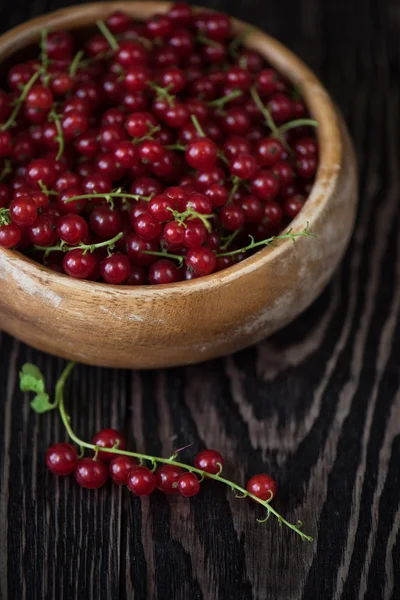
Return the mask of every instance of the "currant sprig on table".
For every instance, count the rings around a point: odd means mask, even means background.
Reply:
[[[32,392],[36,394],[31,403],[32,409],[39,414],[54,410],[58,411],[69,438],[79,448],[66,443],[56,443],[48,449],[46,463],[50,471],[56,475],[63,476],[74,474],[79,485],[84,488],[95,489],[102,487],[109,477],[118,485],[126,485],[131,492],[138,496],[148,496],[157,489],[168,495],[179,494],[185,497],[191,497],[197,495],[204,480],[211,479],[227,486],[240,499],[248,498],[259,504],[265,511],[265,517],[256,520],[263,523],[272,516],[278,519],[279,523],[288,527],[298,534],[304,542],[313,540],[301,530],[301,521],[295,525],[287,521],[270,504],[276,493],[276,482],[266,474],[253,475],[244,487],[222,476],[224,460],[221,454],[215,450],[205,450],[197,454],[192,465],[177,460],[179,453],[186,448],[178,449],[169,459],[126,450],[126,443],[122,433],[113,429],[104,429],[95,434],[90,443],[80,439],[74,432],[71,425],[71,419],[65,408],[64,387],[76,363],[70,361],[65,368],[56,385],[54,402],[46,391],[44,376],[36,366],[28,363],[23,366],[20,375],[20,387],[23,392]],[[86,450],[92,452],[90,456],[83,456]]]

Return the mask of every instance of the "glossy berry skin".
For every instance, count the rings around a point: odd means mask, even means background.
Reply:
[[[4,225],[0,225],[0,246],[6,248],[12,248],[20,242],[21,238],[21,230],[18,226],[13,223]]]
[[[198,248],[193,248],[188,251],[185,258],[186,266],[192,270],[195,274],[199,276],[203,276],[208,275],[214,271],[216,267],[216,257],[214,252],[210,248],[206,247],[196,247]]]
[[[221,223],[226,230],[231,231],[235,231],[242,228],[244,224],[245,220],[245,216],[241,207],[234,204],[224,206],[221,210],[220,215]]]
[[[84,241],[89,232],[87,221],[78,215],[70,214],[60,218],[57,224],[57,234],[62,241],[71,246],[75,246]]]
[[[108,429],[104,429],[96,433],[93,437],[91,441],[93,445],[105,448],[112,448],[116,446],[123,451],[126,447],[125,437],[118,431],[110,428]],[[114,453],[102,452],[101,449],[98,453],[98,459],[108,464],[112,460],[115,455]]]
[[[291,219],[295,218],[302,208],[306,199],[304,195],[298,194],[294,194],[296,195],[289,196],[285,201],[283,205],[284,212],[287,217]]]
[[[46,466],[54,475],[65,476],[71,474],[74,470],[78,462],[78,455],[76,449],[71,445],[67,443],[56,443],[47,450],[46,457]]]
[[[264,171],[259,171],[252,179],[250,183],[251,187],[251,191],[255,196],[264,201],[274,199],[278,195],[279,189],[279,183],[277,179],[272,172],[266,170]]]
[[[175,264],[171,260],[166,259],[158,260],[149,266],[148,281],[150,285],[156,285],[173,283],[178,281],[181,279],[179,270]]]
[[[216,475],[220,472],[224,465],[224,460],[222,456],[218,451],[210,449],[206,449],[197,454],[194,461],[194,465],[195,467],[208,473]]]
[[[34,85],[29,91],[25,101],[26,105],[31,108],[38,109],[45,112],[49,111],[54,101],[53,95],[49,88],[41,85]]]
[[[120,213],[105,206],[96,206],[91,212],[89,220],[90,227],[94,233],[103,239],[110,239],[116,236],[120,232],[121,226],[121,217]]]
[[[246,490],[250,493],[264,501],[272,499],[276,494],[277,489],[275,481],[268,475],[263,474],[259,474],[252,477],[248,482],[246,486]]]
[[[125,254],[117,252],[105,258],[100,264],[100,273],[103,279],[107,283],[117,285],[126,281],[131,273],[131,265],[129,260]]]
[[[140,496],[148,496],[155,490],[156,486],[156,477],[154,473],[144,466],[140,466],[131,470],[128,476],[127,484],[129,488],[135,495]]]
[[[26,177],[27,183],[31,185],[36,188],[40,188],[40,182],[47,187],[51,189],[56,179],[56,173],[54,168],[50,162],[45,159],[39,158],[34,160],[28,165],[26,173]]]
[[[230,170],[231,174],[240,178],[244,180],[252,178],[256,174],[257,170],[257,163],[255,158],[250,154],[240,154],[235,158],[234,158],[230,166]]]
[[[256,157],[258,161],[262,166],[269,167],[280,161],[285,159],[286,155],[286,152],[282,144],[279,140],[272,138],[264,138],[258,142],[256,149]]]
[[[33,199],[29,196],[22,196],[15,199],[11,202],[9,212],[11,220],[17,225],[21,227],[33,225],[37,218],[37,206]]]
[[[92,458],[86,457],[79,460],[75,468],[74,474],[77,482],[81,487],[89,489],[97,489],[103,486],[106,482],[108,478],[108,469],[106,464],[99,460],[95,460]]]
[[[28,234],[32,244],[35,244],[39,246],[47,246],[51,244],[55,239],[55,227],[51,219],[47,215],[39,215],[35,222],[28,230]]]
[[[157,489],[161,491],[167,495],[177,495],[179,492],[178,487],[178,483],[179,477],[183,474],[183,470],[181,468],[174,465],[169,465],[165,464],[157,469],[156,474],[156,481]]]
[[[181,495],[185,497],[193,497],[199,492],[200,488],[200,483],[198,477],[194,473],[188,472],[181,475],[178,480],[178,490]]]
[[[147,213],[141,213],[135,220],[133,224],[136,232],[138,234],[145,240],[152,240],[156,238],[161,234],[162,228],[162,224],[154,218],[151,214]]]
[[[93,274],[97,265],[97,261],[95,257],[92,253],[88,252],[85,255],[83,250],[77,249],[69,251],[64,257],[63,264],[64,270],[69,276],[80,279],[89,279]]]
[[[217,146],[211,139],[203,138],[202,139],[191,142],[187,147],[185,154],[185,160],[190,166],[196,169],[209,169],[213,167],[217,158]]]
[[[109,474],[114,483],[118,485],[127,485],[129,473],[133,469],[137,466],[137,462],[133,457],[121,455],[117,455],[112,458],[109,465]]]

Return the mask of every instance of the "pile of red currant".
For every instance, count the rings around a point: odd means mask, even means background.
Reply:
[[[222,471],[224,464],[224,460],[221,454],[215,450],[205,450],[197,454],[194,461],[194,468],[203,472],[202,477],[175,464],[174,458],[168,459],[156,468],[158,458],[154,460],[154,468],[150,469],[137,461],[133,456],[118,454],[118,450],[125,450],[126,446],[124,436],[119,432],[113,429],[105,429],[95,434],[92,441],[93,446],[100,448],[113,448],[115,453],[97,450],[94,457],[85,457],[79,458],[75,447],[67,443],[56,443],[47,450],[46,463],[49,470],[56,475],[63,476],[74,473],[76,480],[81,487],[95,489],[102,487],[109,477],[118,485],[126,485],[136,496],[149,496],[156,488],[167,495],[180,494],[185,497],[191,497],[199,493],[201,480],[206,474],[219,475]],[[252,477],[246,487],[247,491],[263,501],[271,500],[276,494],[276,483],[269,475],[261,474]]]
[[[76,278],[130,285],[171,283],[200,277],[233,265],[274,240],[301,209],[310,192],[318,166],[318,145],[313,121],[296,89],[268,64],[260,54],[245,47],[246,35],[234,36],[231,20],[226,14],[192,10],[186,3],[174,3],[166,14],[156,14],[143,23],[134,22],[128,15],[116,12],[97,24],[98,32],[79,44],[68,31],[42,31],[39,57],[11,67],[7,77],[8,90],[0,90],[0,246],[17,249],[54,270]]]

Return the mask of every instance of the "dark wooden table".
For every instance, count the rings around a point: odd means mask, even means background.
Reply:
[[[28,360],[38,362],[53,385],[63,362],[35,352],[5,335],[0,336],[1,460],[0,590],[2,599],[136,599],[229,600],[400,599],[400,369],[400,259],[399,212],[400,0],[223,0],[207,3],[257,24],[289,45],[318,73],[342,108],[355,140],[361,172],[360,206],[356,230],[345,260],[329,287],[305,314],[273,338],[234,356],[195,367],[156,372],[117,372],[79,366],[67,393],[76,431],[86,438],[103,426],[124,426],[132,447],[167,456],[174,447],[194,442],[194,450],[217,446],[226,456],[227,472],[241,481],[254,472],[267,471],[277,479],[280,491],[274,506],[291,519],[301,518],[316,542],[307,544],[272,520],[263,525],[257,524],[255,506],[235,498],[217,484],[205,483],[201,494],[192,501],[158,495],[141,502],[126,491],[109,486],[96,493],[80,489],[72,479],[56,479],[45,470],[44,457],[48,445],[64,436],[56,415],[36,416],[17,387],[19,365]],[[67,3],[62,1],[2,1],[0,24],[2,30]]]

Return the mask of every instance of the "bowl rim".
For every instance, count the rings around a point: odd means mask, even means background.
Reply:
[[[328,93],[318,78],[301,59],[279,41],[247,22],[232,18],[235,33],[248,32],[244,41],[246,47],[259,51],[275,69],[281,72],[296,86],[306,103],[312,117],[318,121],[317,136],[319,144],[319,163],[316,178],[309,196],[300,212],[290,223],[293,232],[301,232],[308,223],[311,229],[313,224],[325,210],[330,198],[334,193],[342,165],[343,149],[342,136],[335,106]],[[279,255],[293,251],[293,242],[289,239],[284,239],[264,248],[244,260],[223,270],[192,280],[160,285],[116,285],[72,278],[65,274],[58,273],[15,250],[0,247],[0,252],[13,263],[24,263],[30,274],[39,277],[44,276],[47,281],[91,293],[104,291],[117,292],[128,296],[153,294],[157,292],[182,293],[192,293],[233,281],[245,274],[263,267]],[[0,61],[38,39],[42,28],[80,29],[102,16],[119,10],[130,14],[136,19],[145,18],[156,12],[165,13],[173,3],[166,1],[145,1],[97,2],[69,6],[29,20],[9,30],[0,36]],[[213,11],[205,7],[193,6],[196,11],[202,10]]]

